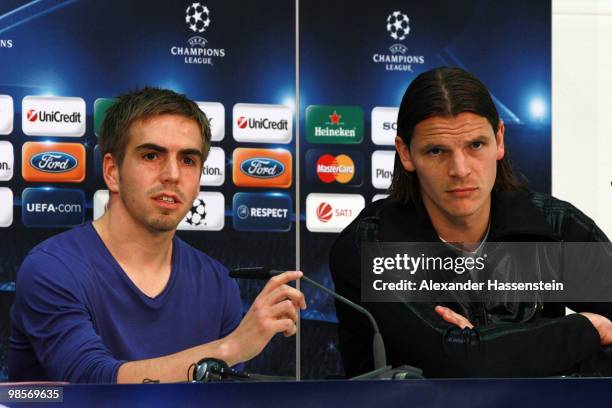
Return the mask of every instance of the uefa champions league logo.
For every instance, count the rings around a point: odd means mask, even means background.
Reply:
[[[209,26],[211,22],[210,16],[210,12],[208,8],[196,1],[186,8],[186,14],[185,19],[189,29],[196,33],[201,33],[205,31]]]
[[[405,14],[399,11],[395,11],[387,17],[387,24],[386,28],[391,37],[395,40],[401,41],[405,39],[410,32],[409,21],[409,17]]]
[[[397,42],[389,46],[387,51],[375,52],[372,56],[373,63],[382,65],[386,71],[405,72],[414,72],[414,67],[425,64],[425,57],[419,49],[423,47],[415,41],[411,41],[410,47],[399,42],[405,40],[408,36],[411,30],[409,17],[400,11],[396,10],[389,14],[387,18],[386,30],[390,37]]]
[[[184,11],[184,16],[187,27],[191,32],[197,34],[187,39],[188,46],[182,45],[174,45],[170,47],[170,54],[181,58],[185,64],[194,64],[211,66],[226,55],[226,48],[211,47],[206,39],[200,35],[211,26],[211,12],[207,6],[199,2],[193,2],[185,9],[179,9]]]
[[[199,226],[203,224],[206,216],[205,208],[206,204],[201,198],[196,198],[194,201],[192,206],[188,213],[187,213],[185,221],[189,224],[193,226]]]

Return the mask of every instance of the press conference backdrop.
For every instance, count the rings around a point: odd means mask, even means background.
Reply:
[[[329,249],[337,235],[367,203],[384,195],[391,179],[396,116],[403,91],[417,74],[440,65],[460,66],[474,73],[488,85],[507,128],[506,143],[516,167],[530,179],[532,189],[550,192],[550,2],[546,1],[487,0],[383,1],[368,3],[312,0],[297,2],[277,0],[247,1],[117,1],[41,0],[37,1],[4,1],[0,6],[0,228],[1,330],[4,342],[0,354],[0,363],[4,367],[9,323],[8,310],[14,296],[16,272],[28,251],[47,237],[102,215],[108,195],[101,177],[101,157],[98,145],[99,126],[114,97],[128,90],[147,85],[174,89],[197,101],[211,120],[213,145],[202,174],[200,194],[179,227],[179,236],[230,267],[266,265],[279,269],[301,268],[306,274],[332,287],[327,262]],[[330,298],[303,284],[309,307],[303,315],[301,346],[301,377],[318,378],[342,373],[337,346],[335,310]],[[246,367],[251,371],[281,375],[295,374],[295,340],[277,336],[263,354]],[[240,281],[245,311],[261,287],[259,283]],[[299,100],[296,105],[296,71],[300,78]],[[299,40],[296,48],[296,14],[299,18]]]

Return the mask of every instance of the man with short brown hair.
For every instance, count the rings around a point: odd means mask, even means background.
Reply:
[[[100,136],[103,158],[103,174],[110,196],[108,209],[102,217],[51,238],[35,247],[25,259],[17,276],[16,300],[11,312],[12,330],[9,347],[9,377],[12,381],[49,380],[77,382],[102,382],[185,381],[189,379],[191,365],[204,357],[216,357],[234,366],[258,355],[277,332],[293,336],[300,308],[306,308],[303,295],[287,283],[301,277],[301,272],[287,272],[270,279],[243,319],[238,288],[223,265],[174,236],[177,226],[190,208],[199,191],[201,171],[210,146],[210,131],[208,121],[197,105],[184,96],[168,90],[146,88],[122,96],[109,108]]]

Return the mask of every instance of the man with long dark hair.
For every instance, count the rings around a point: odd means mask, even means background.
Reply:
[[[365,242],[399,242],[462,243],[462,251],[473,252],[484,242],[608,242],[607,237],[592,221],[572,205],[547,195],[529,191],[513,173],[504,145],[504,126],[487,89],[481,81],[462,69],[443,67],[420,74],[410,85],[404,95],[399,110],[394,173],[389,198],[371,203],[340,235],[331,252],[330,265],[336,288],[341,294],[360,302],[360,257],[356,256]],[[483,302],[468,302],[442,305],[424,302],[362,303],[376,316],[387,346],[387,355],[391,365],[411,364],[422,368],[427,377],[522,376],[548,376],[576,372],[596,374],[603,372],[600,346],[612,344],[612,305],[604,303],[572,304],[539,302],[499,303],[494,307]],[[342,304],[336,303],[341,351],[347,375],[352,376],[372,369],[371,344],[372,332],[367,321]],[[565,316],[565,305],[581,313]]]

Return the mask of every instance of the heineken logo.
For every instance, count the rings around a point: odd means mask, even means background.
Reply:
[[[339,121],[342,117],[341,115],[337,114],[338,113],[334,110],[333,114],[329,116],[330,120],[329,124],[330,123],[332,125],[339,125],[344,124]]]
[[[362,143],[363,138],[364,119],[362,108],[353,106],[334,106],[312,105],[307,108],[306,113],[307,140],[311,143],[350,144]]]

